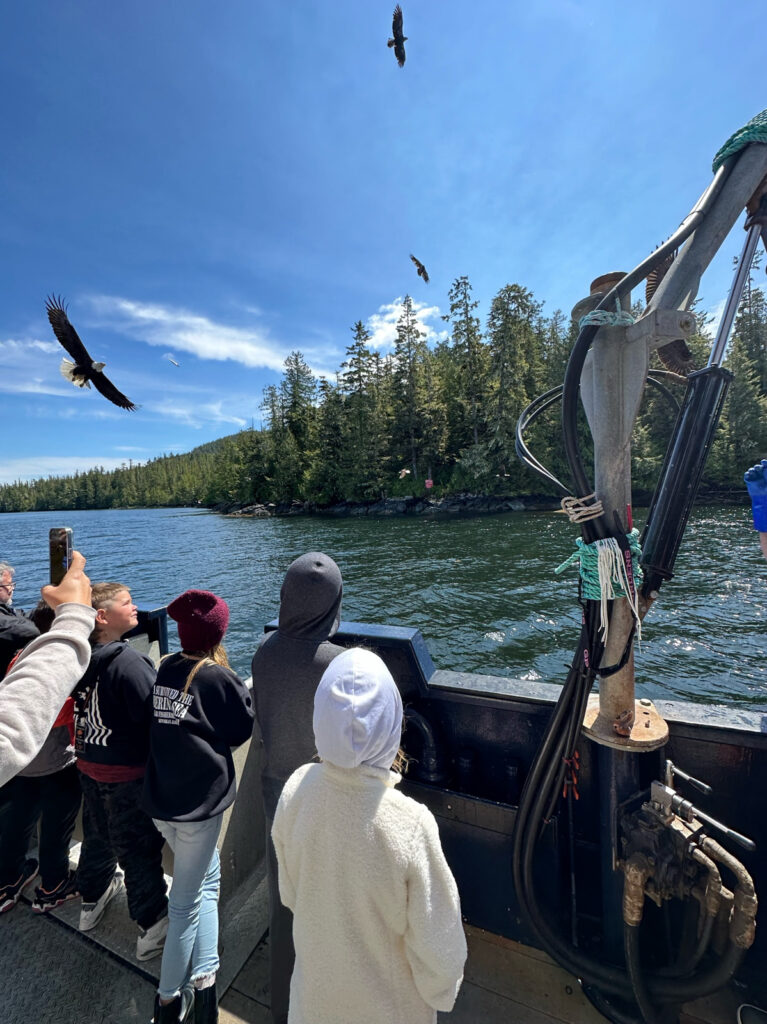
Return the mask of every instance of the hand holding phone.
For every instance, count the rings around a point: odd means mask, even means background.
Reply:
[[[55,609],[62,603],[73,603],[91,606],[91,586],[89,577],[84,573],[85,559],[81,553],[73,550],[72,557],[72,563],[69,570],[61,583],[55,587],[48,585],[42,588],[41,593],[42,597],[50,607]]]
[[[73,544],[73,532],[71,528],[63,527],[61,528],[51,528],[49,532],[50,578],[51,585],[58,586],[62,581],[72,562]]]

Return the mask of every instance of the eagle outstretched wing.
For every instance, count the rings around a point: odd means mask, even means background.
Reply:
[[[394,48],[394,54],[400,67],[404,66],[406,59],[404,43],[408,37],[404,37],[403,28],[403,14],[400,6],[398,3],[393,11],[392,30],[393,37],[387,41],[387,45]]]
[[[429,276],[423,263],[419,260],[412,254],[410,256],[411,260],[414,264],[416,266],[418,275],[423,278],[424,282],[429,284]]]
[[[134,412],[137,407],[135,404],[116,388],[114,384],[100,371],[95,371],[91,378],[94,387],[106,398],[119,407]]]
[[[46,307],[48,318],[57,339],[74,361],[74,366],[64,361],[62,373],[69,379],[81,386],[89,380],[100,393],[118,407],[133,411],[137,407],[130,399],[118,390],[115,386],[94,363],[91,357],[67,316],[67,310],[61,298],[52,295],[46,299]]]
[[[66,306],[64,306],[62,299],[55,296],[49,296],[46,301],[46,309],[49,321],[57,339],[74,361],[76,365],[83,365],[90,364],[92,360],[76,331],[68,319]]]

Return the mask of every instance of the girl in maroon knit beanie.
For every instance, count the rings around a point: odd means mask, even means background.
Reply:
[[[215,980],[218,969],[218,896],[220,869],[217,842],[225,809],[235,800],[236,784],[231,749],[250,738],[254,714],[250,693],[240,678],[230,669],[222,642],[230,616],[226,601],[207,591],[188,590],[168,605],[168,613],[177,622],[182,651],[165,658],[160,665],[154,689],[149,761],[145,777],[143,806],[174,851],[173,882],[169,898],[169,922],[154,1013],[154,1024],[174,1024],[189,1019],[198,1024],[214,1024],[218,1017]]]

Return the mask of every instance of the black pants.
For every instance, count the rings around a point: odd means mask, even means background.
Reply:
[[[280,901],[278,882],[278,866],[271,834],[273,819],[266,816],[266,827],[267,877],[269,893],[269,935],[270,971],[271,1013],[273,1024],[287,1024],[289,1005],[290,985],[295,959],[295,954],[292,935],[293,915]]]
[[[0,885],[15,882],[21,875],[28,849],[39,824],[39,862],[42,887],[50,892],[67,877],[69,866],[69,845],[81,803],[81,792],[77,768],[72,765],[50,775],[33,777],[15,776],[0,791]]]
[[[148,928],[167,912],[167,890],[162,867],[162,850],[164,840],[149,817],[140,807],[143,779],[115,783],[99,782],[81,773],[80,778],[84,800],[83,811],[83,842],[78,870],[78,884],[84,903],[94,903],[103,895],[112,879],[118,860],[124,871],[129,914],[141,928]]]

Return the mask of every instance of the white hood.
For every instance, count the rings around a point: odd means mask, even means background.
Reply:
[[[313,723],[317,752],[323,760],[342,768],[350,768],[365,764],[388,770],[392,765],[400,746],[403,712],[400,694],[392,677],[381,658],[367,650],[352,648],[337,656],[324,672],[315,694]]]

